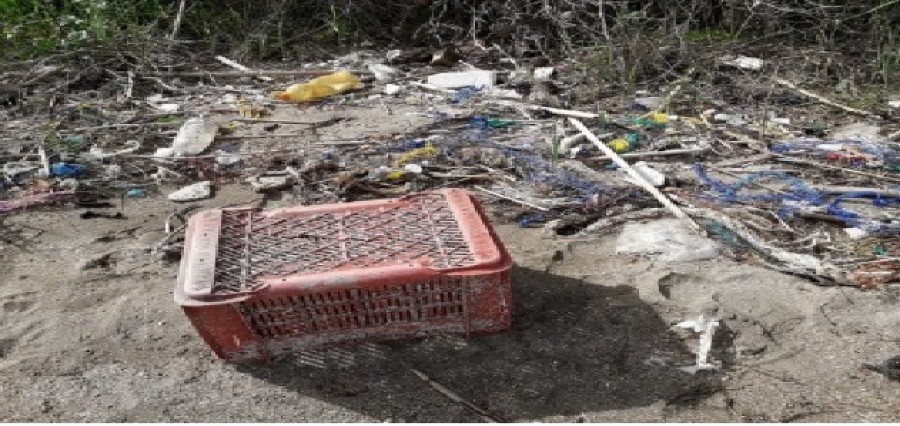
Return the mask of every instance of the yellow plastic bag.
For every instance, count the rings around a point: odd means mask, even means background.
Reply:
[[[275,93],[275,97],[280,100],[288,102],[314,102],[332,96],[349,91],[365,87],[358,77],[348,71],[340,71],[335,73],[315,78],[305,83],[300,83],[289,86],[285,91]]]

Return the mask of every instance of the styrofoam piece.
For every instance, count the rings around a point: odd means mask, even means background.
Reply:
[[[493,88],[496,84],[497,73],[495,71],[483,70],[471,70],[473,71],[440,73],[429,76],[427,80],[427,84],[444,89],[456,89],[466,87],[476,87],[488,89]]]
[[[729,65],[742,69],[756,71],[762,69],[764,65],[764,61],[762,59],[753,57],[748,57],[742,55],[732,59],[723,59],[722,62]]]
[[[376,80],[382,82],[391,81],[395,76],[398,72],[398,70],[392,67],[382,64],[369,64],[367,67],[370,72],[372,72]]]
[[[844,231],[850,239],[855,240],[861,239],[869,235],[869,234],[866,230],[854,227],[849,228],[845,228]]]
[[[555,67],[539,67],[534,70],[533,76],[536,81],[545,81],[550,80],[555,71]]]
[[[423,167],[420,165],[412,163],[404,165],[404,169],[405,171],[413,174],[422,174],[423,172]]]
[[[656,187],[660,187],[664,186],[666,179],[665,175],[658,171],[654,169],[643,161],[640,161],[631,166],[646,180],[646,181]]]
[[[202,181],[182,188],[174,192],[169,194],[167,198],[172,201],[181,202],[185,202],[199,200],[209,198],[211,195],[211,181]]]

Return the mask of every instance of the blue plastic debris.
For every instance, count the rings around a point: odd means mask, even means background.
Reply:
[[[77,177],[81,176],[85,173],[86,167],[82,165],[77,164],[63,163],[56,163],[51,166],[51,175],[58,177]]]
[[[126,197],[129,198],[142,198],[147,196],[147,192],[145,189],[133,188],[135,189],[131,189],[126,192]]]
[[[450,100],[451,104],[459,105],[460,104],[464,104],[480,93],[481,88],[476,87],[472,86],[468,86],[458,90],[453,96]]]
[[[518,226],[521,228],[528,228],[533,227],[537,224],[546,222],[546,219],[543,214],[539,213],[535,213],[537,214],[527,215],[523,217],[518,220]]]
[[[847,226],[860,228],[874,234],[884,234],[891,235],[900,234],[900,224],[883,222],[864,217],[854,212],[844,209],[840,206],[841,202],[847,199],[871,199],[874,206],[885,207],[896,205],[900,205],[900,198],[882,197],[879,193],[872,191],[867,191],[842,194],[829,202],[825,193],[809,188],[803,181],[781,172],[763,172],[750,174],[741,178],[735,183],[730,185],[710,178],[700,165],[695,165],[694,169],[701,181],[710,186],[716,194],[718,201],[726,203],[749,202],[765,202],[780,203],[778,215],[783,218],[788,218],[801,206],[807,206],[824,207],[828,214],[844,222]],[[792,190],[778,194],[747,194],[741,193],[742,189],[752,183],[766,178],[773,178],[787,182]]]

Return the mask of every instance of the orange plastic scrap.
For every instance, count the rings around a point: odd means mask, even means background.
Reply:
[[[300,83],[292,85],[283,91],[274,93],[276,98],[283,101],[300,103],[305,102],[314,102],[335,95],[362,88],[365,86],[357,76],[348,71],[340,71],[335,73],[315,78],[305,83]]]

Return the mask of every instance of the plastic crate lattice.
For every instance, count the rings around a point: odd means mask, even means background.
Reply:
[[[344,213],[325,213],[312,216],[292,218],[257,216],[253,210],[223,211],[222,228],[216,260],[216,273],[213,293],[223,293],[248,291],[260,284],[256,278],[265,271],[265,275],[284,275],[338,270],[347,267],[364,267],[387,263],[401,263],[425,257],[433,258],[432,268],[442,268],[466,266],[473,263],[474,259],[444,197],[430,194],[415,198],[415,202],[378,209]]]
[[[451,334],[480,334],[507,330],[511,320],[510,258],[472,195],[462,190],[448,189],[394,199],[271,210],[247,209],[212,209],[196,214],[189,222],[175,298],[205,341],[219,357],[233,361],[267,360],[282,353],[296,353],[354,341],[388,340]]]

